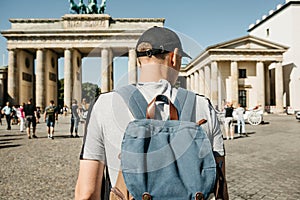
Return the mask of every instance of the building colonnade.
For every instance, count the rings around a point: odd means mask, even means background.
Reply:
[[[198,67],[186,75],[186,85],[187,89],[191,90],[210,99],[214,107],[219,108],[219,109],[224,107],[225,102],[232,102],[236,106],[239,101],[239,89],[251,89],[256,88],[256,100],[257,104],[262,106],[262,108],[272,105],[271,98],[270,83],[270,70],[274,70],[275,75],[274,79],[275,83],[275,91],[274,96],[276,107],[276,112],[283,112],[283,74],[282,63],[277,61],[272,62],[256,61],[255,64],[255,71],[256,71],[254,79],[255,86],[248,86],[244,84],[244,79],[239,77],[239,61],[231,60],[233,61],[226,61],[229,62],[229,75],[225,77],[226,70],[222,69],[224,63],[221,68],[218,64],[225,61],[212,61],[203,66]],[[249,102],[246,105],[251,106]]]
[[[58,60],[60,56],[54,50],[48,49],[36,49],[34,53],[21,49],[9,49],[8,64],[8,75],[7,92],[9,97],[8,99],[14,104],[26,103],[28,99],[33,98],[37,106],[39,106],[43,109],[47,106],[50,100],[54,100],[57,104],[58,76]],[[64,64],[64,104],[70,106],[73,98],[81,102],[82,96],[82,60],[84,57],[80,50],[75,48],[67,48],[63,50]],[[105,93],[114,89],[113,78],[113,61],[114,57],[113,48],[100,48],[101,66],[101,71],[94,73],[99,73],[99,78],[101,75],[101,91]],[[128,51],[128,83],[137,83],[136,51],[131,47]]]

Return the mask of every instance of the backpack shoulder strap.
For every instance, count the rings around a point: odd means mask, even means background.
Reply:
[[[178,88],[177,95],[174,103],[177,109],[179,117],[180,120],[185,121],[191,121],[194,113],[194,109],[196,98],[196,94],[183,88]]]
[[[135,119],[142,119],[146,118],[146,111],[148,104],[144,97],[135,85],[128,85],[115,90],[115,92],[116,92],[122,97],[129,109],[133,115]]]

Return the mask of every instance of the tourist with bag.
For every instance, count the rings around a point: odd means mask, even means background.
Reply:
[[[206,97],[198,95],[182,88],[174,88],[180,68],[182,56],[189,57],[183,50],[177,34],[169,29],[160,27],[153,27],[144,32],[139,39],[136,47],[137,61],[140,68],[140,79],[137,85],[129,85],[108,93],[103,94],[92,104],[87,120],[87,127],[80,157],[80,168],[75,193],[75,199],[104,199],[157,199],[161,200],[180,199],[208,199],[215,195],[217,199],[228,199],[225,175],[225,154],[222,134],[214,108]]]
[[[55,122],[58,117],[58,110],[56,106],[54,104],[54,100],[50,100],[49,107],[48,105],[45,109],[44,116],[44,121],[46,122],[48,138],[53,140],[54,138],[54,132]]]

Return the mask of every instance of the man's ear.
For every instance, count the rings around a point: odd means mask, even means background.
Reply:
[[[171,63],[172,67],[178,71],[180,70],[181,64],[181,56],[179,54],[179,50],[180,49],[176,48],[175,47],[174,52],[172,52],[170,57],[171,61]]]

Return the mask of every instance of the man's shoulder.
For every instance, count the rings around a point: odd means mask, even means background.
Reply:
[[[205,107],[209,106],[212,106],[211,102],[209,98],[203,95],[197,94],[196,95],[196,101],[197,105],[202,106],[207,106]]]
[[[97,108],[101,107],[99,108],[105,109],[110,107],[107,105],[112,105],[114,103],[120,102],[117,100],[119,100],[118,96],[121,97],[114,91],[109,92],[103,93],[97,97],[94,101],[94,103],[92,103],[93,109]]]

